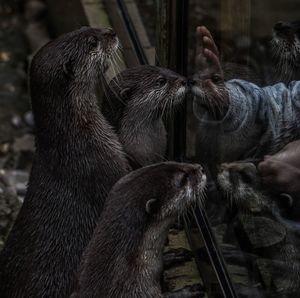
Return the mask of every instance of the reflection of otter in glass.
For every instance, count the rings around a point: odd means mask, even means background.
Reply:
[[[213,144],[209,148],[213,150],[214,156],[213,158],[221,161],[232,161],[254,156],[260,157],[269,152],[264,152],[260,149],[274,142],[277,137],[285,132],[287,128],[294,127],[298,127],[300,115],[300,81],[294,81],[287,85],[280,83],[262,88],[247,81],[239,80],[233,80],[224,82],[224,75],[221,66],[217,48],[208,30],[204,26],[198,29],[198,46],[196,64],[203,61],[206,63],[199,65],[202,67],[200,71],[194,75],[194,85],[192,89],[195,96],[194,101],[194,114],[198,121],[197,129],[199,133],[197,149],[200,155],[208,151],[207,144]],[[202,78],[206,68],[213,70],[208,77]],[[219,90],[225,90],[222,97],[219,96]],[[218,74],[218,81],[216,82],[213,75]],[[216,111],[221,111],[221,113],[216,113]]]
[[[280,22],[274,25],[273,29],[272,50],[276,60],[279,62],[276,74],[279,80],[287,83],[293,80],[300,80],[300,21],[295,21],[293,22]]]
[[[296,237],[289,222],[284,220],[280,217],[277,205],[266,192],[262,190],[256,168],[254,164],[245,162],[236,162],[232,163],[225,163],[220,166],[218,177],[218,183],[222,192],[227,199],[229,209],[236,210],[235,215],[232,220],[233,225],[241,225],[246,238],[248,239],[248,246],[243,240],[240,244],[243,250],[251,253],[253,265],[257,267],[262,279],[264,287],[268,293],[286,295],[281,297],[299,297],[300,293],[300,275],[299,252],[297,248]]]

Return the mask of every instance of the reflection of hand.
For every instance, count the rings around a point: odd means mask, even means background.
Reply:
[[[262,178],[264,184],[268,187],[278,192],[283,192],[291,194],[300,194],[300,141],[296,141],[291,143],[286,146],[279,152],[272,156],[266,156],[263,162],[259,163],[258,169]]]
[[[224,83],[224,77],[219,57],[219,52],[211,34],[207,28],[202,26],[196,28],[196,49],[195,64],[196,72],[193,77],[193,82],[192,93],[196,96],[196,100],[194,100],[194,112],[197,118],[201,119],[203,114],[199,111],[206,109],[210,113],[214,120],[222,120],[228,110],[229,104],[229,99],[227,90]]]
[[[209,69],[209,72],[217,74],[220,76],[220,80],[224,81],[223,71],[221,66],[218,49],[210,32],[205,26],[199,26],[196,30],[196,54],[195,61],[196,71],[204,71],[205,69]]]

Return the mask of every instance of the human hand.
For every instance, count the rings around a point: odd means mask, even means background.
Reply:
[[[205,26],[200,26],[196,28],[196,47],[195,64],[196,72],[201,71],[202,72],[208,68],[210,73],[214,73],[219,75],[224,82],[224,77],[223,72],[220,61],[219,53],[218,49],[210,32]]]
[[[227,90],[224,83],[224,76],[220,61],[218,49],[209,30],[203,26],[199,26],[196,30],[196,37],[195,74],[193,77],[193,83],[192,92],[196,98],[194,101],[194,115],[201,120],[203,107],[211,114],[214,119],[221,120],[227,112],[229,105],[229,99]]]
[[[271,156],[266,156],[263,162],[258,165],[258,170],[262,178],[262,182],[269,188],[277,192],[282,192],[290,194],[300,194],[300,141],[296,141],[288,144],[282,150],[275,154]]]

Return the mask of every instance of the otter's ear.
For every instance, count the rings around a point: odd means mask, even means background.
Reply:
[[[66,76],[70,78],[74,78],[74,74],[73,65],[71,61],[69,61],[63,64],[63,70]]]
[[[129,98],[130,90],[130,88],[128,87],[123,89],[120,91],[120,97],[125,98]]]
[[[145,207],[146,213],[151,214],[155,213],[158,207],[158,200],[153,198],[149,200],[146,203]]]

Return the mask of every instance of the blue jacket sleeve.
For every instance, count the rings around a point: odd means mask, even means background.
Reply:
[[[261,88],[249,82],[240,80],[232,80],[225,83],[229,94],[230,105],[227,113],[223,119],[217,122],[212,120],[207,112],[202,115],[200,123],[207,133],[212,134],[218,130],[220,150],[223,152],[223,161],[237,160],[245,156],[246,152],[251,150],[256,147],[262,142],[272,142],[285,127],[293,125],[300,117],[300,81],[293,81],[287,86],[282,83]]]

